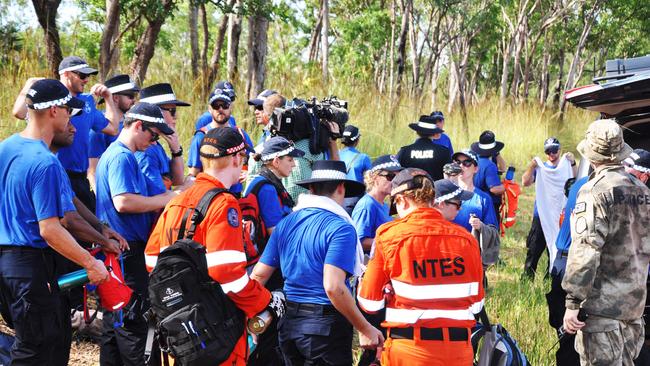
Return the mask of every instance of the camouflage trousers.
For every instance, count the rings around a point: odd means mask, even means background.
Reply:
[[[643,320],[639,319],[631,321],[624,321],[594,316],[590,315],[586,322],[585,326],[582,330],[578,331],[575,341],[575,349],[579,353],[581,366],[633,366],[633,360],[638,356],[644,341],[644,331]]]

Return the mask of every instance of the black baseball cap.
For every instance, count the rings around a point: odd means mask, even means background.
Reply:
[[[156,105],[145,102],[138,102],[125,113],[125,118],[130,118],[142,121],[145,124],[156,128],[166,135],[172,135],[175,131],[169,127],[165,121],[161,109]]]
[[[228,95],[231,100],[231,102],[234,102],[236,98],[236,93],[234,87],[234,86],[231,82],[227,81],[219,81],[216,85],[214,89],[222,89],[226,95]]]
[[[129,75],[125,74],[114,75],[112,78],[106,80],[104,84],[112,95],[127,95],[139,93],[140,89],[130,78]],[[99,98],[98,104],[104,103],[104,98]]]
[[[447,179],[442,179],[435,181],[434,186],[435,186],[436,196],[434,203],[447,202],[445,201],[454,200],[465,201],[471,199],[473,196],[473,192],[468,191],[461,188],[457,185],[451,181]]]
[[[212,146],[218,150],[218,154],[205,154],[200,151],[200,156],[207,158],[219,158],[234,154],[246,149],[247,145],[244,140],[243,136],[235,129],[230,127],[220,127],[218,128],[214,128],[207,132],[200,144],[200,148],[204,146]]]
[[[650,152],[643,149],[634,149],[634,150],[629,156],[629,157],[624,160],[623,163],[633,169],[638,171],[642,173],[646,173],[650,174]]]
[[[398,172],[404,169],[394,155],[382,155],[374,160],[371,165],[369,172],[375,172],[373,171],[383,170],[393,172]]]
[[[433,180],[429,174],[425,171],[421,169],[415,168],[405,168],[398,173],[393,179],[391,183],[392,185],[391,196],[394,196],[400,193],[411,190],[416,189],[423,187],[424,180],[429,180],[433,184]]]
[[[191,104],[177,99],[177,98],[170,83],[161,83],[155,84],[142,89],[140,92],[140,102],[144,102],[154,104],[156,105],[171,104],[182,107],[187,106],[191,106]]]
[[[209,96],[208,103],[211,107],[216,101],[222,101],[231,104],[232,100],[228,94],[224,89],[217,88],[213,90]]]
[[[88,75],[95,75],[99,71],[89,66],[87,62],[83,59],[77,56],[68,56],[63,59],[60,63],[58,69],[59,74],[62,74],[67,71],[72,71]]]
[[[85,104],[82,100],[75,97],[68,90],[59,80],[49,79],[42,79],[33,83],[26,95],[27,103],[27,108],[35,110],[41,110],[49,108],[53,106],[68,106],[72,108],[72,116],[82,113]]]
[[[554,137],[549,137],[551,138],[546,139],[544,143],[544,149],[545,153],[551,152],[556,153],[560,148],[560,143],[558,139]]]

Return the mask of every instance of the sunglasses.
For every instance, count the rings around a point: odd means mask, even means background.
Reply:
[[[263,111],[263,105],[258,105],[260,106],[256,106],[253,108],[257,111]]]
[[[461,206],[461,203],[456,201],[446,201],[447,204],[455,206],[458,209],[456,210],[460,210]]]
[[[90,76],[90,75],[77,72],[72,72],[75,74],[79,77],[80,80],[85,80],[89,78]]]
[[[378,175],[387,179],[385,180],[391,181],[395,178],[396,174],[391,172],[388,172],[384,174],[380,174]]]
[[[174,117],[176,116],[177,108],[175,107],[168,108],[164,108],[160,107],[161,110],[169,112],[172,117]]]
[[[559,151],[559,149],[555,148],[551,148],[553,149],[549,149],[545,150],[545,154],[549,155],[552,154],[557,154]]]
[[[127,98],[132,100],[136,98],[135,94],[130,94],[131,93],[127,94],[116,94],[119,95],[123,96],[127,97]]]
[[[230,104],[224,103],[216,103],[212,105],[213,109],[216,110],[222,109],[225,110],[230,108]]]
[[[142,127],[143,131],[147,131],[151,133],[152,134],[152,138],[150,140],[151,143],[158,141],[160,137],[158,133],[154,132],[151,128],[143,125]]]
[[[474,164],[475,163],[471,160],[467,159],[468,160],[457,160],[453,161],[460,165],[467,167],[473,166]]]
[[[67,105],[60,105],[55,107],[60,108],[61,108],[66,110],[69,116],[70,115],[71,115],[73,110],[72,107],[71,107]]]

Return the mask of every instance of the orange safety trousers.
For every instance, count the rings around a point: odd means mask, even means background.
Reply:
[[[416,326],[414,330],[414,339],[395,339],[388,337],[384,344],[383,351],[381,355],[381,366],[471,366],[473,363],[473,349],[470,340],[464,341],[449,341],[446,333],[447,329],[442,329],[445,334],[445,340],[423,340],[419,339],[419,330]]]

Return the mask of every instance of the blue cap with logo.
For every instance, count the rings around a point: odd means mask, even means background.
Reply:
[[[83,59],[77,56],[68,56],[63,59],[60,63],[58,69],[59,74],[63,74],[64,72],[69,71],[75,72],[87,75],[95,75],[99,71],[89,66],[87,62]]]
[[[446,202],[452,200],[465,201],[471,199],[473,196],[473,192],[468,191],[461,188],[457,185],[451,181],[447,179],[441,179],[434,182],[436,197],[434,203]]]
[[[296,148],[293,143],[285,138],[280,136],[275,136],[264,142],[263,147],[262,153],[261,153],[263,161],[268,161],[272,160],[277,157],[287,156],[296,157],[301,157],[306,154],[301,150]]]
[[[169,127],[165,121],[162,112],[158,106],[147,102],[138,102],[126,112],[125,117],[142,121],[145,124],[156,128],[166,135],[172,135],[175,131]]]
[[[73,109],[70,115],[76,115],[81,113],[85,105],[83,101],[71,95],[69,91],[59,80],[49,79],[41,79],[32,84],[26,95],[27,107],[34,110],[41,110],[56,106],[67,106]]]
[[[398,172],[404,169],[398,161],[394,155],[382,155],[374,160],[371,165],[369,172],[372,172],[380,170],[384,170],[394,172]]]

